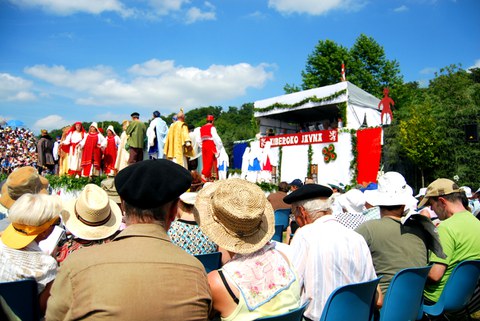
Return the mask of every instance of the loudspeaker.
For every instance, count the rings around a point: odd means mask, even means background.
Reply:
[[[476,124],[467,124],[469,125],[465,125],[465,138],[467,142],[478,142],[478,125]]]

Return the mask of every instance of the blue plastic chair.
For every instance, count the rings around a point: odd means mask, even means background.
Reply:
[[[372,320],[373,315],[375,308],[375,297],[377,286],[381,278],[381,277],[366,282],[350,284],[342,286],[334,290],[330,295],[323,309],[320,321],[368,321]]]
[[[380,312],[380,321],[409,321],[416,320],[422,310],[423,296],[424,289],[428,274],[432,266],[425,266],[427,267],[409,268],[403,269],[395,274],[391,281],[384,297],[383,306]]]
[[[446,312],[457,312],[466,309],[469,302],[476,288],[480,275],[480,260],[466,260],[459,263],[453,270],[445,285],[443,290],[437,303],[433,305],[423,305],[423,310],[427,315],[438,316]]]
[[[283,242],[283,225],[275,225],[275,232],[272,238],[272,240],[279,242]]]
[[[23,321],[36,321],[40,320],[40,311],[37,287],[37,283],[35,279],[25,279],[16,281],[0,283],[0,295],[12,311],[14,313]]]
[[[221,267],[221,263],[222,253],[220,252],[211,252],[213,253],[195,255],[195,256],[204,266],[207,273],[211,272],[212,270],[216,270],[220,268]]]
[[[281,225],[283,226],[283,230],[284,232],[287,228],[289,224],[289,219],[291,211],[291,209],[290,208],[286,208],[284,209],[278,209],[274,211],[275,219],[275,225]]]
[[[306,308],[310,302],[310,300],[308,300],[302,305],[300,307],[285,313],[279,315],[267,317],[256,319],[256,321],[302,321],[303,317],[303,314]]]

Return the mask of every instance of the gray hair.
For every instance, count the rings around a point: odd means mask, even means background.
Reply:
[[[322,212],[327,212],[327,214],[331,214],[332,210],[333,198],[320,198],[304,200],[292,203],[293,206],[303,207],[307,212],[312,219],[315,220],[324,215]]]
[[[30,226],[39,226],[59,216],[63,208],[61,199],[58,195],[36,194],[30,194],[28,193],[23,195],[13,204],[8,213],[8,218],[10,222],[24,224]]]

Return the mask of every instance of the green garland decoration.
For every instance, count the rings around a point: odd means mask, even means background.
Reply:
[[[308,149],[308,156],[307,173],[307,177],[310,178],[312,177],[311,173],[311,169],[313,154],[313,149],[311,144],[309,144]]]
[[[322,150],[322,153],[324,157],[324,161],[325,163],[329,163],[330,161],[334,161],[337,159],[337,155],[335,151],[335,148],[333,144],[329,144],[328,147],[324,147]]]
[[[319,98],[314,95],[310,97],[308,97],[299,102],[293,104],[289,104],[275,103],[269,106],[262,108],[253,108],[254,112],[267,112],[276,109],[291,109],[305,104],[309,102],[315,102],[320,103],[330,101],[342,95],[347,93],[346,89],[339,91],[329,96],[321,98]],[[341,116],[345,116],[347,115],[343,115]]]
[[[342,119],[343,125],[345,128],[347,125],[347,102],[342,102],[337,105],[339,109],[340,117]]]
[[[278,163],[277,169],[277,173],[278,181],[281,182],[281,172],[282,156],[282,146],[279,146]]]
[[[64,188],[68,191],[73,191],[82,190],[86,184],[94,184],[101,187],[101,181],[108,177],[105,175],[97,176],[89,178],[85,177],[76,178],[65,175],[61,176],[53,175],[46,175],[45,178],[48,179],[50,187],[54,189]]]
[[[350,169],[352,178],[351,183],[352,185],[356,185],[357,181],[358,173],[358,158],[357,143],[357,139],[356,130],[352,130],[350,131],[351,137],[351,143],[352,147],[351,149],[353,157],[351,162],[350,163]]]

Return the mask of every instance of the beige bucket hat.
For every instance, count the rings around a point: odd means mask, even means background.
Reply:
[[[106,238],[114,234],[119,228],[122,221],[122,213],[120,208],[113,200],[109,199],[107,192],[95,184],[87,184],[81,192],[78,198],[66,203],[65,207],[65,211],[62,215],[66,228],[75,236],[85,240],[98,240]]]

